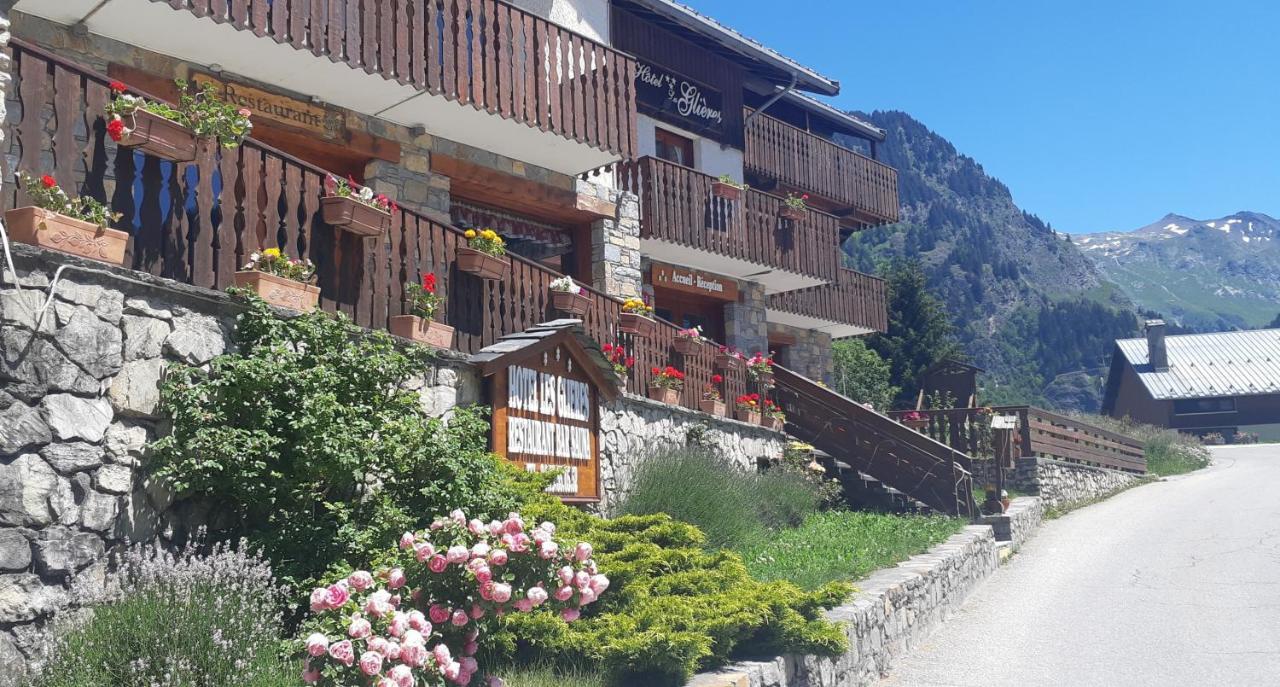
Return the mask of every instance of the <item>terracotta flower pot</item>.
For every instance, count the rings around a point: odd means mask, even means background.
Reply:
[[[676,351],[683,355],[688,355],[697,354],[701,349],[703,345],[700,340],[686,337],[676,336],[673,342],[673,346]]]
[[[681,390],[673,388],[650,386],[648,389],[649,398],[656,401],[670,405],[679,405],[681,400]]]
[[[764,426],[775,431],[783,431],[785,427],[785,420],[773,417],[764,418]]]
[[[448,349],[452,347],[454,328],[450,326],[414,315],[400,315],[391,317],[389,321],[389,330],[394,335],[439,348]]]
[[[197,138],[193,130],[174,122],[139,108],[132,116],[134,127],[116,144],[122,147],[137,149],[158,158],[175,162],[187,162],[195,159]]]
[[[711,399],[702,399],[699,404],[700,410],[705,413],[719,417],[725,416],[726,412],[726,404],[724,401]]]
[[[314,309],[317,305],[320,293],[319,287],[306,284],[255,270],[235,272],[234,285],[251,289],[268,304],[305,312]]]
[[[643,338],[648,338],[652,336],[656,330],[657,325],[656,321],[648,317],[634,313],[621,313],[618,327],[620,332],[630,334]]]
[[[928,428],[929,422],[926,418],[922,420],[900,420],[901,423],[911,429],[918,431],[922,431]]]
[[[504,257],[498,257],[464,246],[457,247],[456,258],[459,271],[475,275],[483,279],[495,280],[503,278],[507,273],[510,266],[510,260]]]
[[[588,313],[591,303],[591,298],[584,293],[573,293],[565,291],[552,291],[552,302],[555,309],[568,314],[580,315],[584,315]]]
[[[116,265],[123,265],[129,234],[113,229],[99,227],[92,223],[76,219],[34,206],[27,206],[6,211],[4,217],[9,236],[15,241]]]
[[[718,353],[715,358],[714,365],[717,369],[726,370],[739,370],[743,368],[746,363],[740,358],[723,353]]]
[[[322,209],[322,218],[325,223],[360,236],[380,236],[389,228],[391,215],[389,211],[384,211],[376,207],[360,202],[348,197],[329,196],[321,199]]]
[[[779,216],[790,221],[803,221],[806,217],[807,212],[806,209],[793,207],[789,205],[784,204],[779,211]]]
[[[717,197],[732,201],[736,201],[740,199],[742,191],[741,187],[732,184],[716,181],[712,185],[712,194]]]
[[[750,424],[761,425],[761,413],[758,411],[753,411],[737,408],[735,411],[735,416],[737,420]]]

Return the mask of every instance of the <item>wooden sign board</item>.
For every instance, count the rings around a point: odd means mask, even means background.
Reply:
[[[345,117],[342,112],[309,102],[266,91],[249,85],[223,80],[207,74],[194,74],[193,81],[200,85],[208,83],[214,85],[222,99],[250,109],[254,118],[266,120],[319,135],[330,140],[341,139],[346,128]]]
[[[992,429],[1005,430],[1010,430],[1017,429],[1018,421],[1017,416],[1009,415],[996,415],[992,417],[991,424]]]
[[[558,342],[553,348],[540,351],[530,359],[514,360],[493,374],[491,388],[493,409],[492,442],[493,451],[529,471],[545,472],[556,468],[563,471],[548,491],[570,502],[592,502],[600,500],[598,431],[599,423],[599,390],[586,366],[594,363],[581,358],[580,347]]]
[[[725,132],[724,99],[721,92],[660,66],[638,60],[636,75],[636,100],[641,109],[649,114],[676,121],[685,128],[696,132],[721,134]]]
[[[701,296],[720,301],[736,302],[738,298],[739,288],[736,280],[719,275],[655,262],[651,264],[650,279],[652,286]]]

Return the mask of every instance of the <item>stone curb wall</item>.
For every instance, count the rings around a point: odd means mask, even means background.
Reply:
[[[1028,491],[1040,495],[1046,510],[1068,508],[1107,496],[1119,490],[1133,486],[1146,478],[1142,475],[1044,458],[1018,460],[1016,483],[1026,485]]]
[[[1046,508],[1043,500],[1038,497],[1020,497],[1012,500],[1008,509],[1004,514],[984,516],[983,523],[991,526],[998,541],[1009,542],[1013,551],[1017,551],[1041,523],[1044,517]]]

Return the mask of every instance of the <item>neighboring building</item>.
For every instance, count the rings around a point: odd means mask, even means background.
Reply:
[[[1102,413],[1118,418],[1127,417],[1147,423],[1202,435],[1215,431],[1230,440],[1237,432],[1254,432],[1265,438],[1280,439],[1280,329],[1166,336],[1164,321],[1154,320],[1146,322],[1146,338],[1117,340],[1102,403]]]

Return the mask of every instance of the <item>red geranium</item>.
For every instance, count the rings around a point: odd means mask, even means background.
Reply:
[[[422,280],[422,286],[424,290],[430,293],[435,293],[436,289],[436,277],[434,273],[428,273],[423,275]]]
[[[118,142],[123,138],[125,126],[123,121],[119,119],[113,119],[107,124],[106,129],[107,133],[113,140]]]
[[[53,188],[57,186],[57,182],[53,177],[48,175],[41,176],[41,181],[42,185],[46,188]]]
[[[124,93],[127,89],[126,85],[122,82],[117,80],[118,81],[112,81],[109,85],[110,90],[115,93]]]
[[[714,384],[719,384],[723,382],[723,377],[719,374],[714,374],[711,378],[711,382]]]

